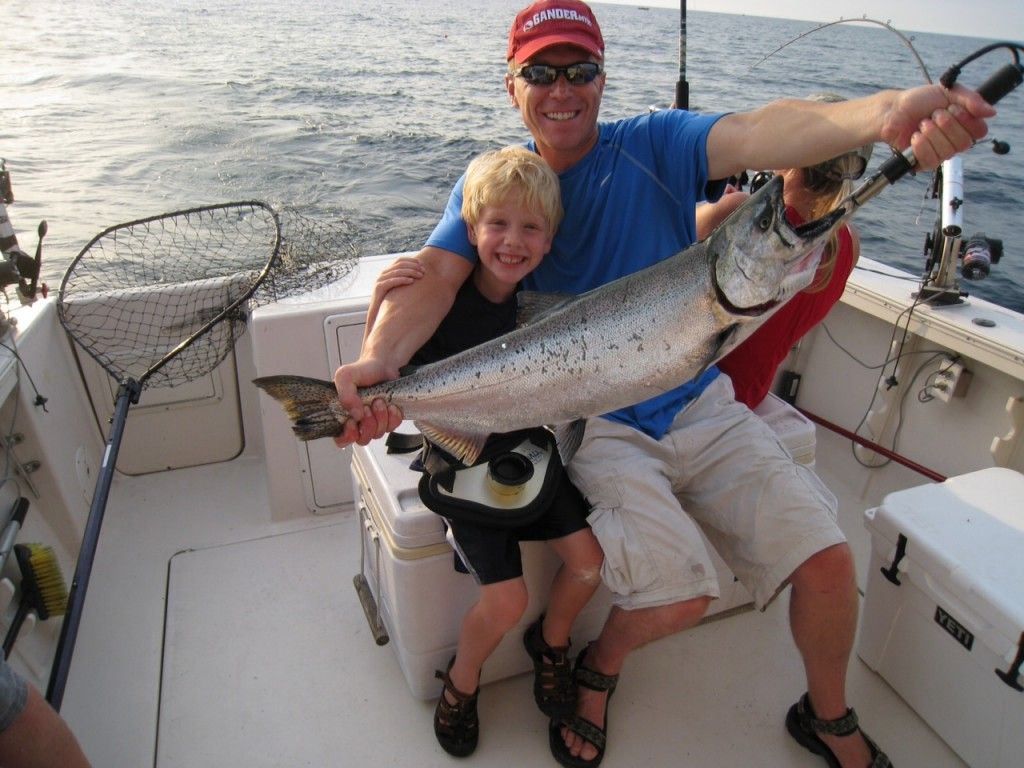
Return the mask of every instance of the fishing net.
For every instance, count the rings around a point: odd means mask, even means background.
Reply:
[[[58,318],[72,339],[119,383],[107,446],[89,511],[46,695],[47,701],[58,711],[63,697],[105,508],[129,409],[146,385],[172,386],[205,376],[224,360],[245,328],[245,303],[260,304],[341,279],[353,271],[358,259],[349,230],[316,222],[288,208],[279,214],[265,203],[250,201],[193,208],[117,225],[98,234],[74,259],[62,280],[58,300]]]
[[[250,201],[201,207],[146,218],[108,228],[91,240],[70,265],[59,289],[58,318],[73,340],[117,381],[131,380],[143,386],[173,386],[203,377],[224,360],[246,328],[245,302],[250,308],[346,277],[358,262],[352,234],[347,228],[318,222],[287,208],[278,213],[265,203]]]
[[[251,308],[309,292],[330,284],[343,283],[354,274],[360,251],[356,244],[360,234],[345,220],[328,223],[300,214],[293,207],[284,207],[278,212],[282,230],[280,257],[264,282],[249,301]]]

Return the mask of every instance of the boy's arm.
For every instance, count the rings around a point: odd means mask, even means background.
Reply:
[[[378,399],[369,407],[364,407],[356,389],[399,377],[399,370],[432,335],[450,309],[459,289],[474,267],[469,261],[450,251],[427,246],[416,257],[423,268],[423,276],[407,285],[394,287],[382,299],[372,328],[365,338],[359,360],[336,369],[334,380],[342,406],[352,417],[344,424],[342,436],[334,439],[341,448],[355,443],[364,445],[397,427],[402,419],[401,410]]]

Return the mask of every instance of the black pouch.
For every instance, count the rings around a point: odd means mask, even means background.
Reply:
[[[553,501],[560,479],[562,466],[552,433],[544,427],[493,436],[489,440],[476,464],[467,467],[428,443],[421,460],[426,470],[418,485],[419,497],[430,510],[451,520],[498,528],[517,528],[533,522],[543,514]]]

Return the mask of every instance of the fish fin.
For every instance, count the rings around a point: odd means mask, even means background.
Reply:
[[[305,441],[326,437],[341,436],[343,424],[347,416],[340,407],[333,382],[301,376],[277,375],[256,378],[252,382],[281,404],[292,423],[292,430],[299,439]]]
[[[521,291],[516,295],[517,305],[517,312],[516,323],[517,327],[523,327],[532,324],[547,315],[567,305],[576,300],[577,296],[567,293],[557,293],[526,291]]]
[[[715,351],[711,358],[715,359],[729,343],[737,333],[739,327],[739,323],[733,323],[722,330],[717,336],[715,344]]]
[[[490,435],[489,432],[480,432],[460,431],[434,425],[427,422],[414,421],[414,424],[426,438],[467,466],[471,466],[476,463]]]
[[[421,366],[413,364],[409,364],[399,368],[399,376],[402,377],[408,376],[416,372]]]
[[[708,369],[736,347],[745,339],[736,339],[739,332],[740,324],[734,323],[721,330],[715,340],[711,354],[708,358],[708,362],[693,376],[691,380],[698,378],[704,374]]]
[[[572,422],[559,424],[551,427],[551,431],[554,433],[558,452],[563,465],[567,465],[571,460],[581,445],[585,430],[586,419],[578,419]]]

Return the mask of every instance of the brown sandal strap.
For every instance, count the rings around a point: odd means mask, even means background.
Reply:
[[[452,697],[457,701],[453,704],[448,702],[442,693],[442,700],[448,706],[457,708],[468,704],[475,703],[479,693],[479,688],[472,693],[466,693],[456,688],[452,682],[447,671],[435,670],[435,678],[440,679],[444,686],[445,692],[450,693]]]
[[[533,662],[535,674],[535,696],[539,697],[538,703],[567,704],[571,707],[575,700],[572,665],[568,654],[570,645],[556,647],[548,645],[543,636],[543,614],[527,631],[524,637],[524,644]]]
[[[807,730],[820,734],[832,735],[841,737],[851,735],[859,729],[859,722],[855,710],[849,707],[844,716],[831,720],[824,720],[819,718],[814,714],[806,692],[797,703],[797,713],[801,721],[802,726]]]
[[[576,714],[563,718],[561,722],[568,730],[579,736],[594,746],[600,755],[606,748],[606,732],[590,721]]]
[[[619,679],[619,675],[605,675],[583,666],[583,660],[590,648],[589,644],[581,653],[577,659],[576,666],[574,670],[574,676],[577,683],[591,690],[610,693],[614,691]]]

